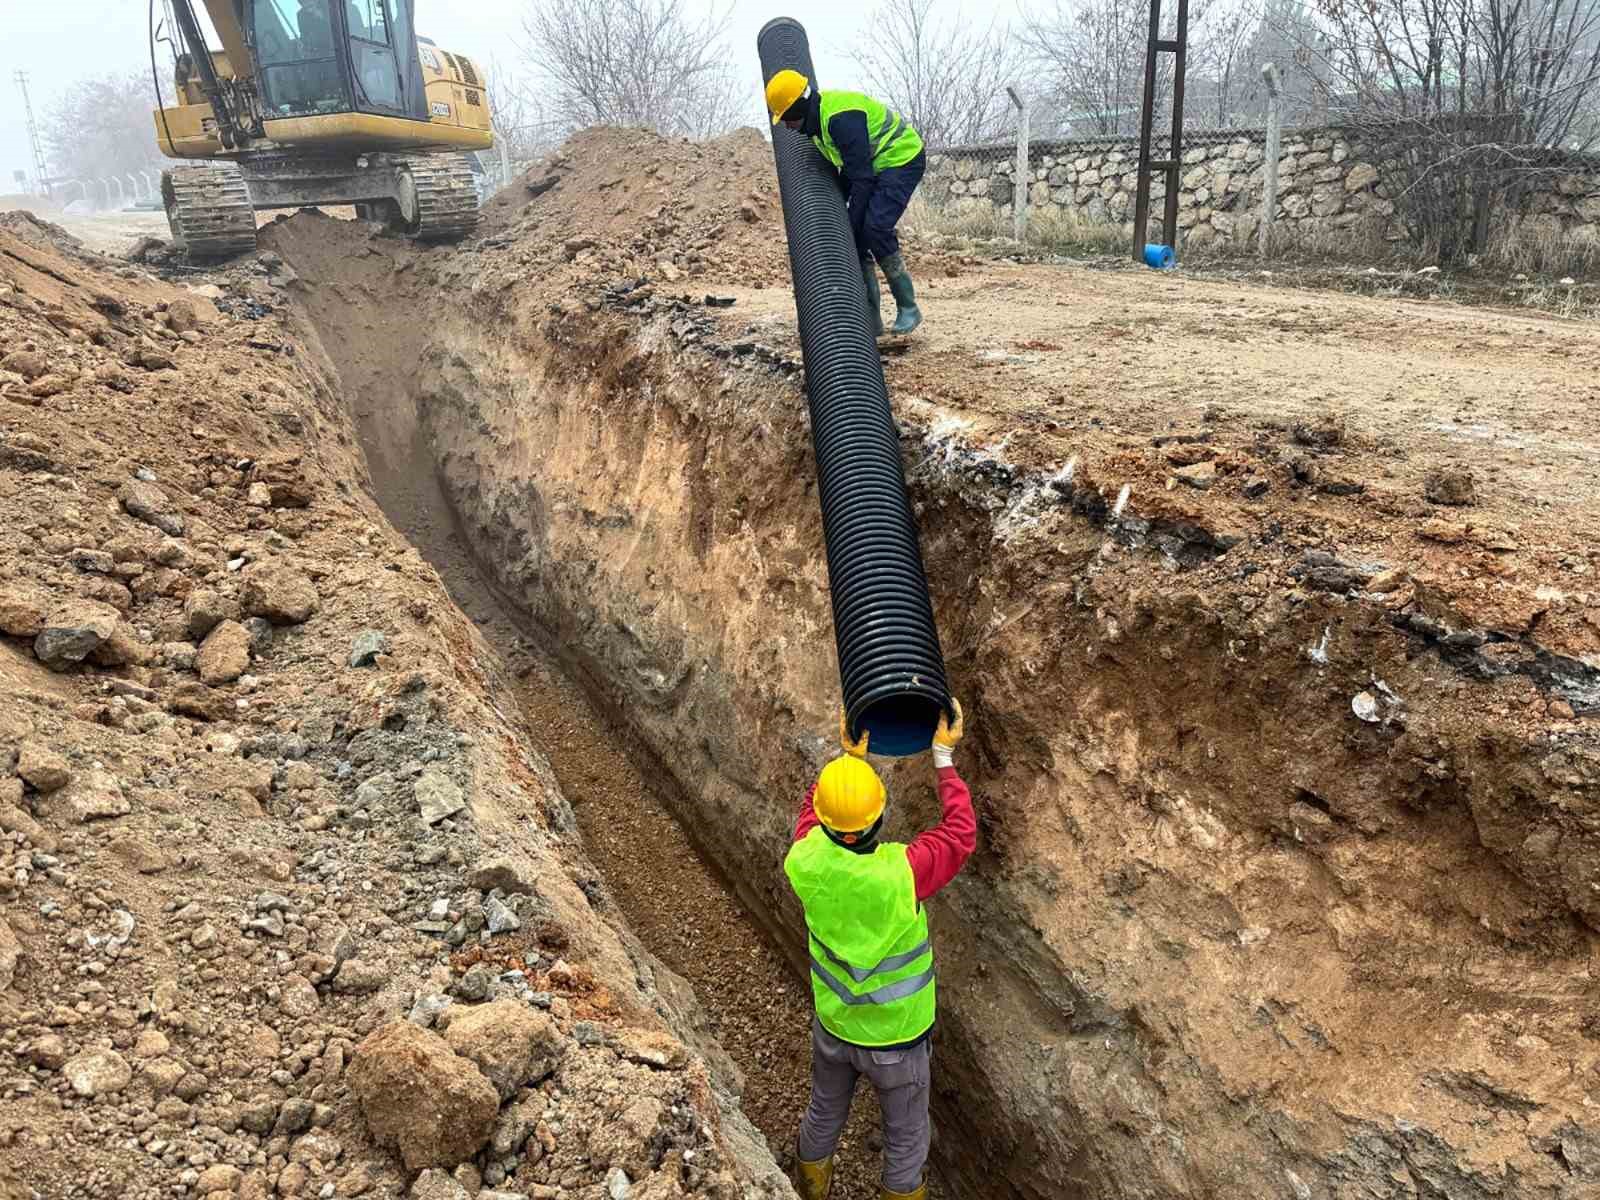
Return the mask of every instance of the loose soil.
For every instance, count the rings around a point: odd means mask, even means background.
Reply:
[[[603,715],[548,646],[546,633],[508,609],[475,561],[443,495],[414,409],[396,401],[406,384],[394,369],[402,360],[345,287],[316,288],[302,297],[335,361],[372,471],[375,496],[391,521],[441,574],[454,602],[472,619],[515,677],[514,691],[577,817],[588,852],[630,928],[665,965],[689,981],[710,1016],[709,1028],[743,1075],[741,1107],[785,1165],[809,1095],[811,996],[753,918],[671,815],[661,789],[672,785],[620,721]],[[842,1200],[868,1200],[876,1195],[879,1149],[877,1101],[869,1086],[860,1087],[839,1155],[835,1195]],[[333,247],[348,243],[352,230],[325,226],[299,231]],[[275,242],[305,251],[304,241]],[[800,782],[794,795],[782,799],[797,808]]]
[[[264,265],[237,262],[190,291],[85,250],[73,237],[25,213],[0,214],[0,1154],[0,1196],[11,1197],[343,1196],[411,1194],[419,1165],[439,1167],[475,1192],[485,1177],[520,1196],[600,1200],[626,1185],[637,1198],[793,1196],[727,1093],[726,1069],[691,992],[617,921],[580,846],[570,808],[517,707],[504,666],[375,504],[350,415],[319,357],[276,316],[283,296]],[[489,998],[542,1029],[543,1062],[500,1059],[499,1096],[473,1062],[433,1038],[429,1072],[409,1058],[389,1065],[403,1086],[363,1093],[346,1066],[380,1054],[367,1035],[405,1021],[434,1028]],[[472,1095],[474,1116],[447,1149],[419,1149],[411,1106],[438,1103],[441,1076]],[[465,1195],[436,1175],[433,1194]]]

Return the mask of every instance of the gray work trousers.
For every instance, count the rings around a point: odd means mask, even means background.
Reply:
[[[813,1019],[812,1095],[800,1128],[796,1152],[803,1161],[815,1162],[832,1156],[843,1131],[858,1078],[865,1074],[877,1092],[882,1115],[883,1155],[882,1186],[893,1192],[910,1193],[920,1185],[930,1145],[929,1101],[931,1064],[931,1037],[907,1050],[875,1050],[854,1046],[835,1038]]]

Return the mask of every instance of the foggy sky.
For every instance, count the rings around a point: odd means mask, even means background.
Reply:
[[[27,71],[36,116],[43,122],[54,101],[77,79],[127,70],[150,70],[147,25],[148,0],[0,0],[0,189],[0,194],[16,191],[12,171],[32,168],[19,92],[13,77],[18,68]],[[794,15],[806,25],[819,75],[837,87],[858,83],[848,49],[865,22],[873,0],[733,0],[728,45],[749,80],[751,123],[760,119],[760,76],[754,46],[755,33],[775,15]],[[416,0],[418,29],[445,48],[462,52],[482,63],[515,59],[514,44],[521,41],[521,16],[528,0]],[[962,12],[964,0],[936,0],[936,8],[952,14]],[[164,76],[170,72],[170,56],[161,45],[157,64]],[[967,4],[967,12],[985,11],[988,4]],[[695,8],[709,7],[713,0],[689,0]]]

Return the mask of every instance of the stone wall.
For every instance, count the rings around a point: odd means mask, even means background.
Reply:
[[[1370,238],[1395,238],[1394,206],[1365,150],[1335,129],[1288,130],[1282,134],[1276,222],[1289,238],[1331,234],[1348,237],[1353,245]],[[1138,139],[1109,139],[1035,142],[1031,147],[1028,195],[1031,212],[1046,216],[1071,215],[1088,224],[1121,224],[1131,236],[1137,178]],[[1191,244],[1230,239],[1246,243],[1255,236],[1261,217],[1265,179],[1263,132],[1240,131],[1191,145],[1182,156],[1179,207],[1180,240]],[[955,148],[932,155],[924,191],[928,202],[946,213],[1010,216],[1016,191],[1014,147]],[[1593,170],[1556,172],[1525,201],[1529,220],[1551,230],[1579,228],[1600,239],[1600,174]],[[1159,173],[1152,181],[1152,212],[1159,221],[1166,183]]]

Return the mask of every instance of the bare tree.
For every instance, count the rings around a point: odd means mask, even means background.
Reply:
[[[1298,48],[1308,57],[1320,60],[1333,84],[1330,116],[1351,127],[1369,148],[1413,245],[1436,251],[1441,262],[1453,263],[1485,248],[1491,221],[1518,203],[1522,194],[1539,175],[1562,171],[1564,154],[1591,148],[1595,126],[1585,118],[1600,78],[1600,0],[1316,0],[1321,29]]]
[[[1014,120],[1004,88],[1016,82],[1022,59],[1020,48],[1006,28],[992,24],[982,32],[969,32],[957,21],[939,22],[932,15],[936,0],[886,0],[868,16],[854,56],[866,86],[912,122],[928,145],[941,147],[988,140],[1007,132]]]
[[[1210,7],[1201,26],[1191,26],[1186,75],[1186,100],[1200,101],[1192,111],[1205,114],[1219,128],[1229,128],[1260,116],[1260,105],[1256,102],[1260,79],[1259,66],[1254,54],[1256,37],[1262,19],[1258,8],[1248,0],[1224,0]]]
[[[504,142],[508,158],[514,163],[531,161],[549,152],[560,139],[562,132],[555,121],[547,115],[535,92],[513,67],[497,59],[491,59],[486,78],[486,87],[496,138]]]
[[[1136,131],[1140,106],[1149,15],[1148,0],[1053,0],[1047,9],[1024,11],[1020,37],[1026,52],[1045,75],[1044,90],[1051,96],[1063,132],[1114,135]]]
[[[548,114],[566,132],[591,125],[650,127],[667,134],[705,138],[734,127],[741,107],[729,49],[724,41],[729,14],[710,11],[703,18],[692,16],[684,0],[532,0],[524,18],[525,58],[536,70],[549,95]]]
[[[152,113],[157,104],[152,78],[147,69],[80,80],[43,114],[40,131],[53,173],[60,178],[94,179],[156,169],[163,163],[156,145]]]

